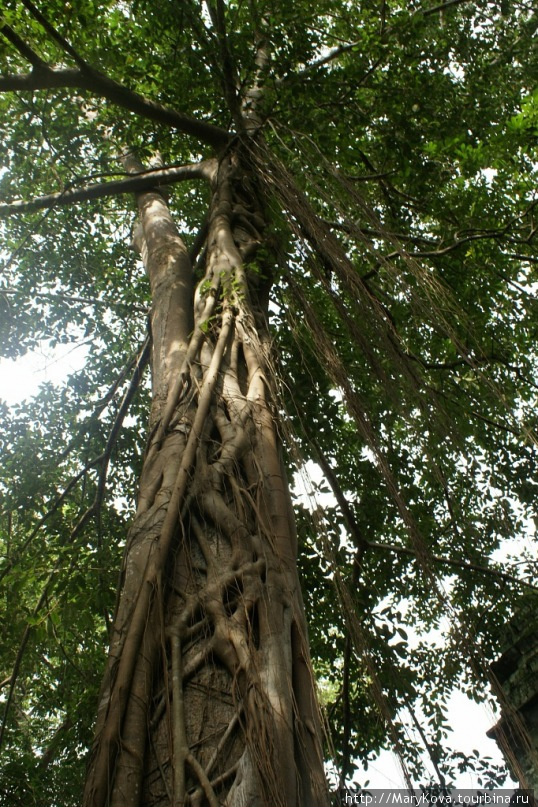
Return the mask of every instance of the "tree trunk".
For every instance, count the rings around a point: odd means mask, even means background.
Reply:
[[[140,482],[138,509],[127,542],[108,662],[101,690],[96,733],[88,770],[84,807],[131,807],[161,804],[260,807],[321,807],[329,803],[322,762],[319,718],[309,656],[302,600],[296,570],[296,539],[291,502],[280,453],[266,308],[273,266],[264,239],[265,215],[254,174],[232,150],[209,171],[212,197],[206,243],[202,258],[204,276],[194,291],[189,257],[170,215],[165,197],[157,190],[138,195],[140,226],[137,241],[150,278],[152,292],[153,394],[149,442]]]

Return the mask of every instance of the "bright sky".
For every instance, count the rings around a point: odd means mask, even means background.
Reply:
[[[30,351],[20,358],[15,360],[0,358],[0,399],[4,400],[8,405],[13,405],[36,393],[40,385],[46,382],[58,383],[65,380],[69,374],[82,366],[87,351],[85,345],[63,345],[53,350],[44,344],[40,350]]]
[[[494,765],[501,765],[503,761],[502,755],[495,741],[487,737],[486,732],[496,723],[498,719],[486,705],[476,703],[460,692],[454,692],[449,702],[448,719],[454,733],[449,741],[452,748],[470,755],[476,748],[483,757],[490,757]],[[369,788],[392,789],[406,788],[405,780],[395,754],[388,752],[383,752],[369,767],[365,776],[369,781]],[[471,774],[461,774],[456,783],[457,787],[464,789],[474,789],[478,784]],[[510,789],[510,779],[503,786]],[[432,770],[432,781],[436,780]]]

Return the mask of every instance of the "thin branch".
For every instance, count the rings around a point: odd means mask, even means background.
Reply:
[[[75,296],[66,294],[59,292],[32,292],[32,299],[61,300],[70,303],[88,305],[105,306],[108,308],[126,308],[128,304],[129,311],[133,310],[147,315],[150,312],[148,306],[144,306],[132,303],[127,304],[120,301],[114,301],[103,299]],[[0,287],[0,294],[7,295],[21,295],[21,291],[17,288],[5,287]]]
[[[316,456],[316,460],[319,464],[330,486],[338,504],[357,549],[361,554],[369,545],[358,524],[354,514],[341,488],[336,474],[330,465],[327,458],[321,449],[314,437],[310,435],[309,440],[314,449]]]
[[[363,226],[363,224],[334,221],[319,217],[319,220],[331,229],[350,235],[355,235],[368,236],[368,240],[381,238],[402,241],[408,241],[419,244],[436,245],[438,242],[429,237],[416,234],[408,234],[400,232],[394,232],[387,229]],[[381,179],[390,174],[373,177],[363,177],[366,179]],[[354,181],[363,178],[355,177],[347,177],[348,180]]]
[[[160,185],[164,185],[186,180],[201,179],[209,179],[213,176],[214,163],[211,159],[194,164],[155,169],[122,179],[109,182],[88,185],[78,188],[68,188],[61,192],[50,194],[30,200],[17,200],[0,204],[0,218],[19,213],[64,205],[72,204],[103,197],[145,191]]]
[[[92,427],[98,420],[101,414],[108,406],[127,377],[131,374],[131,379],[130,384],[132,384],[132,374],[137,372],[135,368],[140,366],[140,357],[146,348],[147,340],[146,334],[137,352],[129,359],[103,395],[99,398],[91,415],[87,418],[86,422],[81,424],[74,437],[64,450],[59,455],[61,459],[65,459],[71,452],[78,442]],[[100,462],[103,456],[103,453],[92,462]],[[147,309],[144,313],[148,314]]]
[[[429,9],[421,10],[422,16],[426,17],[436,13],[444,11],[446,8],[468,2],[468,0],[447,0],[447,2],[442,3]]]
[[[127,390],[121,404],[108,438],[107,443],[101,457],[102,463],[100,471],[96,495],[96,501],[102,499],[110,458],[120,430],[131,403],[136,393],[145,368],[148,364],[151,352],[152,340],[149,333],[144,342],[140,352]]]
[[[50,37],[57,43],[64,52],[71,56],[76,63],[81,67],[86,67],[87,63],[78,53],[52,25],[43,15],[30,0],[21,0],[22,4],[39,23]]]
[[[47,69],[47,65],[44,61],[28,44],[23,41],[13,29],[9,25],[5,24],[0,29],[0,31],[4,36],[27,61],[37,70]]]
[[[196,775],[203,790],[210,807],[220,807],[212,786],[202,766],[194,756],[193,754],[189,752],[186,757],[186,761]]]
[[[71,728],[74,724],[73,718],[69,715],[67,715],[63,722],[55,731],[50,741],[48,746],[44,751],[37,764],[37,769],[41,772],[45,771],[56,757],[61,749],[60,746],[62,735]]]
[[[525,262],[534,263],[538,263],[538,257],[522,254],[524,253],[506,253],[505,256],[506,257],[513,260],[519,260]]]
[[[511,227],[520,217],[515,217],[497,229],[485,230],[462,236],[455,235],[453,243],[441,247],[441,242],[436,242],[432,239],[422,236],[399,233],[393,233],[379,229],[360,227],[348,223],[328,220],[320,218],[323,222],[332,229],[354,235],[358,231],[362,235],[395,239],[402,241],[407,240],[418,244],[422,243],[430,245],[435,248],[406,253],[411,257],[415,258],[438,257],[451,252],[473,241],[482,240],[492,240],[502,244],[502,238],[514,244],[515,240],[508,236]],[[538,263],[538,257],[521,253],[501,253],[507,258],[532,263]],[[376,179],[382,184],[381,180],[390,174],[387,173],[362,177],[346,177],[346,179],[353,181]],[[397,250],[385,256],[383,260],[391,260],[401,256],[401,251]],[[398,193],[398,189],[391,185],[391,189]]]
[[[445,247],[427,251],[420,251],[409,253],[410,256],[419,258],[440,256],[451,252],[472,241],[489,239],[498,240],[505,233],[505,228],[497,230],[485,231],[481,233],[475,233],[465,237],[456,240],[451,244]],[[386,259],[392,259],[401,253],[391,253]]]
[[[404,695],[404,701],[407,709],[411,717],[414,726],[420,737],[427,752],[436,774],[441,788],[446,788],[446,780],[439,766],[437,757],[434,746],[430,743],[421,723],[417,717],[413,706],[408,698]]]
[[[384,172],[379,172],[368,175],[347,175],[346,179],[350,181],[357,182],[371,181],[384,179],[396,173],[394,169]]]
[[[504,424],[485,415],[470,407],[466,408],[457,398],[453,398],[449,396],[444,396],[450,401],[457,406],[458,406],[469,416],[474,417],[492,427],[512,435],[520,440],[522,434],[521,430]],[[436,389],[435,392],[438,396],[445,394],[440,390]],[[458,392],[462,391],[460,387],[454,384]]]
[[[209,221],[207,216],[203,222],[196,235],[189,252],[189,259],[193,268],[193,274],[195,271],[197,262],[207,239],[209,228]]]
[[[209,777],[220,756],[226,744],[232,735],[238,723],[243,711],[243,707],[239,706],[237,711],[233,714],[229,723],[219,741],[206,767],[206,772]]]
[[[473,571],[518,585],[522,586],[538,591],[538,586],[535,585],[508,573],[473,562],[447,558],[431,554],[427,557],[433,562],[454,567]],[[377,549],[406,555],[416,557],[416,552],[413,548],[375,542],[368,542],[368,549]]]
[[[216,0],[215,7],[210,0],[206,0],[205,4],[216,32],[222,63],[221,75],[224,94],[228,104],[229,109],[233,119],[238,126],[242,126],[241,113],[237,89],[238,87],[237,70],[228,45],[225,18],[225,7],[222,0]]]
[[[333,61],[343,54],[363,44],[363,40],[359,39],[348,43],[344,43],[332,49],[324,56],[314,61],[309,63],[301,70],[295,72],[291,72],[285,77],[281,79],[279,83],[288,78],[301,78],[313,71]],[[468,2],[468,0],[446,0],[448,1],[429,9],[421,9],[414,12],[410,18],[420,15],[426,17],[438,12],[441,12],[448,7]],[[380,65],[384,58],[380,56],[372,65],[363,78],[361,82]],[[391,32],[391,28],[386,28],[382,23],[382,35]]]
[[[408,359],[417,363],[426,370],[453,370],[460,367],[475,368],[480,365],[486,365],[498,362],[505,365],[506,363],[500,357],[493,355],[478,357],[474,357],[468,356],[463,358],[445,362],[429,362],[423,359],[419,356],[406,350],[405,353]]]
[[[143,371],[149,360],[152,341],[148,333],[140,353],[127,391],[123,399],[111,430],[104,450],[93,464],[101,464],[94,499],[82,515],[70,534],[67,542],[71,544],[85,526],[92,516],[100,517],[100,511],[105,491],[106,481],[111,454],[117,440],[118,435],[132,400],[137,390]]]
[[[297,76],[303,76],[307,73],[319,68],[339,57],[341,54],[345,53],[362,44],[362,40],[357,40],[350,43],[342,44],[330,50],[328,54],[317,60],[306,65],[304,69],[295,74]]]

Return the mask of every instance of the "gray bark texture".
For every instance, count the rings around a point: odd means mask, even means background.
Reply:
[[[137,512],[127,540],[108,663],[102,684],[95,737],[88,770],[84,807],[146,807],[159,804],[238,807],[326,807],[328,799],[322,760],[320,722],[310,661],[301,594],[296,569],[296,539],[292,506],[280,453],[266,300],[274,268],[264,237],[266,216],[254,175],[233,150],[206,168],[212,198],[206,242],[198,263],[198,282],[195,286],[188,253],[172,219],[165,197],[158,189],[138,193],[139,228],[135,240],[149,275],[153,300],[151,317],[153,402],[148,445],[141,477]],[[128,170],[142,170],[132,159]]]

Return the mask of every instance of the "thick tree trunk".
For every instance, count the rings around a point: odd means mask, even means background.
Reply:
[[[205,274],[193,294],[191,264],[160,192],[141,193],[138,200],[141,226],[138,241],[150,279],[153,297],[153,403],[149,444],[141,477],[138,510],[128,538],[108,664],[102,685],[95,738],[88,771],[84,807],[130,807],[160,804],[241,807],[321,807],[328,803],[321,753],[320,728],[296,564],[296,540],[291,502],[280,455],[276,414],[271,391],[272,368],[265,305],[272,272],[267,250],[263,250],[264,212],[254,177],[232,152],[214,166],[208,235],[203,256]]]

